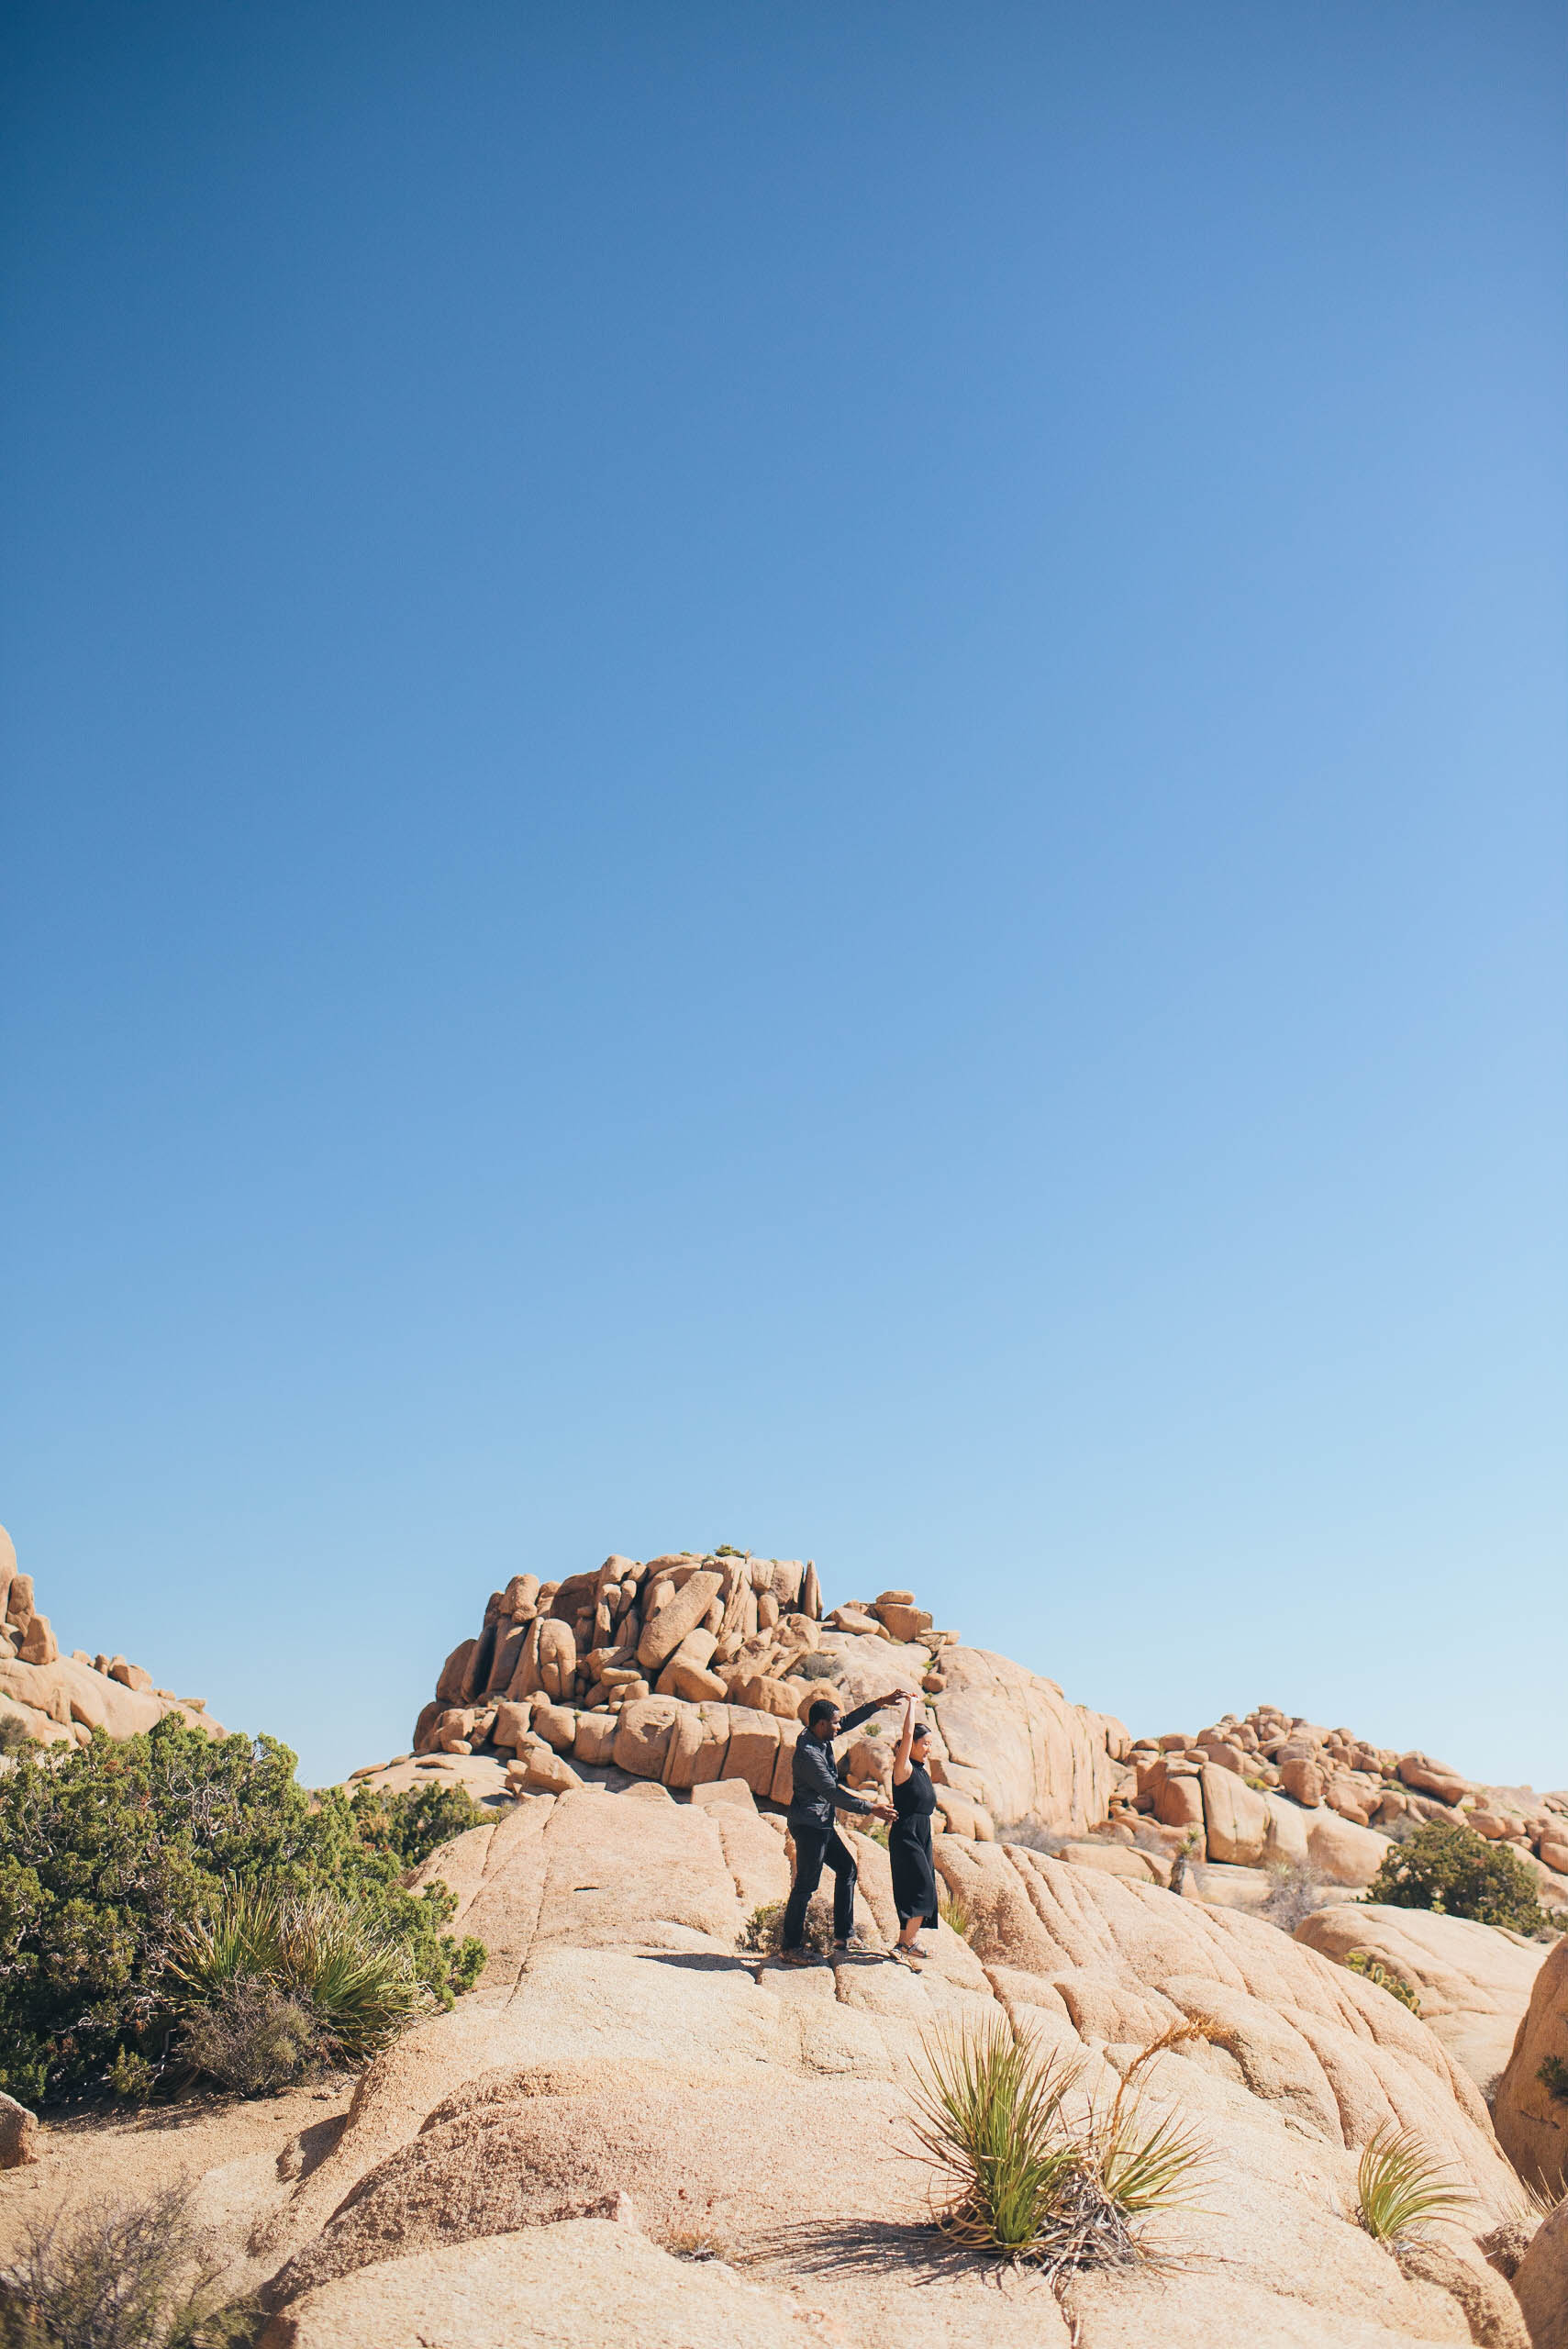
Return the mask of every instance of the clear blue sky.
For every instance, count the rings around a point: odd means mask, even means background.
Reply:
[[[1564,1784],[1565,637],[1564,17],[1518,0],[737,5],[311,0],[251,8],[36,0],[6,11],[4,970],[6,1286],[0,1508],[66,1644],[124,1649],[236,1724],[284,1734],[314,1780],[402,1749],[437,1665],[506,1576],[723,1541],[817,1558],[831,1597],[911,1584],[970,1640],[1004,1648],[1146,1731],[1269,1700],[1497,1776]]]

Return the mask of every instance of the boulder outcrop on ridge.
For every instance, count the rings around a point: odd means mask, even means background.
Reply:
[[[1067,1700],[1057,1685],[1002,1657],[966,1648],[903,1590],[835,1607],[826,1617],[814,1564],[721,1552],[638,1561],[613,1554],[595,1571],[552,1584],[522,1575],[490,1598],[480,1631],[450,1654],[414,1730],[414,1755],[509,1754],[517,1791],[566,1792],[588,1770],[614,1769],[680,1790],[740,1777],[760,1800],[788,1804],[794,1747],[813,1698],[831,1693],[848,1710],[886,1692],[924,1694],[940,1805],[949,1830],[987,1839],[1001,1821],[1029,1816],[1048,1829],[1072,1833],[1105,1820],[1117,1792],[1130,1787],[1124,1725]],[[880,1784],[891,1765],[888,1745],[865,1735],[847,1757],[851,1786]]]
[[[1328,1728],[1265,1705],[1240,1720],[1231,1714],[1195,1734],[1172,1731],[1133,1741],[1128,1756],[1137,1775],[1136,1809],[1167,1824],[1202,1830],[1209,1859],[1254,1866],[1281,1857],[1307,1859],[1336,1883],[1369,1883],[1386,1848],[1364,1831],[1390,1832],[1397,1822],[1440,1819],[1468,1826],[1488,1840],[1509,1843],[1532,1865],[1546,1905],[1568,1907],[1568,1790],[1539,1796],[1529,1787],[1490,1787],[1472,1780],[1423,1753],[1378,1747],[1346,1727]],[[1294,1822],[1284,1805],[1306,1816]]]
[[[204,1699],[177,1698],[171,1690],[155,1687],[150,1673],[118,1654],[61,1653],[49,1617],[37,1610],[33,1577],[17,1570],[15,1548],[4,1528],[0,1526],[0,1720],[10,1717],[40,1743],[86,1742],[95,1727],[118,1739],[148,1730],[171,1711],[216,1738],[224,1734],[220,1725],[207,1718]]]

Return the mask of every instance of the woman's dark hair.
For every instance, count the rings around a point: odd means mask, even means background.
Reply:
[[[911,1740],[912,1744],[923,1740],[929,1740],[931,1733],[929,1724],[922,1721],[914,1724]]]
[[[814,1701],[808,1711],[808,1727],[816,1728],[822,1720],[828,1719],[839,1711],[839,1707],[831,1699],[823,1698]]]

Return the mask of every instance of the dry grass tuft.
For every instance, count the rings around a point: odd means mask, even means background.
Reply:
[[[33,2232],[17,2258],[0,2272],[0,2341],[8,2349],[236,2349],[255,2338],[260,2318],[250,2306],[222,2306],[216,2286],[223,2265],[190,2218],[188,2189],[178,2186],[146,2202],[133,2204],[108,2199],[91,2203]]]
[[[1359,2222],[1374,2240],[1391,2246],[1429,2232],[1434,2222],[1466,2207],[1474,2199],[1467,2190],[1451,2183],[1451,2173],[1431,2154],[1415,2131],[1386,2124],[1375,2132],[1362,2150],[1356,2175]]]
[[[939,1882],[938,1911],[940,1919],[962,1938],[968,1941],[973,1921],[962,1898]]]

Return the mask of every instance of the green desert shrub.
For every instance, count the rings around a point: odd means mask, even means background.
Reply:
[[[1537,2078],[1539,2083],[1554,2101],[1568,2103],[1568,2062],[1560,2056],[1548,2055],[1538,2068]]]
[[[760,1905],[750,1913],[737,1943],[742,1951],[773,1956],[781,1951],[785,1902],[776,1901]],[[823,1889],[811,1895],[804,1925],[802,1947],[815,1954],[826,1954],[833,1946],[832,1895]],[[850,1943],[851,1953],[865,1954],[866,1946],[857,1931]]]
[[[191,2219],[187,2188],[175,2188],[139,2204],[101,2199],[27,2232],[18,2254],[0,2271],[0,2342],[6,2349],[233,2349],[254,2339],[260,2325],[254,2310],[223,2306],[217,2286],[224,2263]]]
[[[916,2082],[916,2133],[922,2159],[934,2169],[945,2193],[936,2221],[951,2241],[984,2254],[1038,2265],[1057,2277],[1075,2269],[1126,2266],[1147,2255],[1141,2233],[1149,2217],[1185,2202],[1206,2155],[1195,2138],[1172,2116],[1150,2121],[1140,2110],[1140,2083],[1148,2065],[1178,2038],[1198,2035],[1186,2025],[1151,2043],[1130,2066],[1107,2110],[1077,2095],[1083,2065],[1029,2044],[999,2020],[962,2034],[938,2034],[927,2042]]]
[[[1527,1933],[1540,1932],[1546,1920],[1537,1898],[1536,1879],[1527,1863],[1507,1844],[1491,1842],[1469,1827],[1440,1820],[1427,1821],[1403,1842],[1392,1848],[1362,1897],[1366,1901],[1449,1914]]]
[[[401,1947],[424,1996],[443,2006],[475,1979],[484,1955],[477,1942],[458,1943],[444,1930],[457,1904],[441,1885],[409,1891],[407,1875],[453,1833],[484,1816],[459,1788],[424,1787],[406,1796],[305,1790],[295,1780],[295,1756],[276,1741],[236,1736],[216,1742],[172,1715],[145,1734],[117,1742],[98,1732],[87,1746],[25,1749],[0,1776],[0,2087],[28,2103],[98,2092],[143,2093],[162,2075],[192,1999],[172,1965],[191,1932],[215,1924],[233,1896],[264,1888],[281,1899],[328,1895]]]
[[[1359,2223],[1377,2241],[1393,2245],[1427,2232],[1432,2223],[1465,2207],[1473,2198],[1451,2181],[1449,2171],[1429,2153],[1416,2132],[1386,2125],[1374,2133],[1363,2149],[1358,2165],[1357,2189]]]

